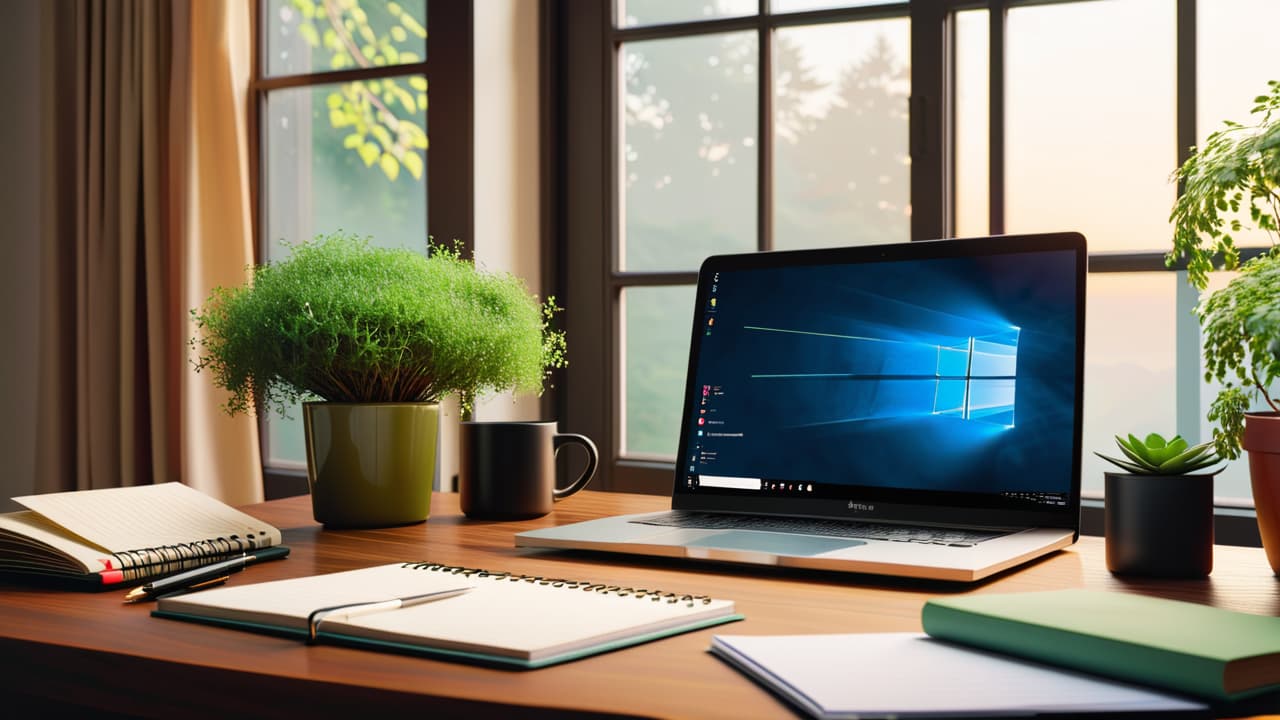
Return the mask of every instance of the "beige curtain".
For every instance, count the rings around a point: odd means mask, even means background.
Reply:
[[[186,357],[190,310],[216,285],[241,283],[252,257],[249,209],[247,113],[250,0],[59,0],[45,5],[43,20],[44,116],[51,121],[44,158],[42,265],[40,413],[37,432],[37,489],[42,492],[152,483],[179,480],[233,504],[253,502],[263,497],[256,425],[252,418],[226,418],[206,376],[194,376]]]

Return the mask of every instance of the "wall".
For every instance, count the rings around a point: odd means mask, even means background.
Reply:
[[[524,279],[531,291],[541,296],[540,277],[539,133],[538,3],[525,0],[475,0],[475,254],[478,265],[490,270],[509,272]],[[477,409],[477,420],[519,420],[540,419],[536,397],[504,395],[484,401]]]
[[[6,41],[0,44],[0,97],[6,98],[6,109],[0,115],[0,216],[3,220],[3,236],[0,240],[0,339],[5,347],[0,352],[0,457],[0,510],[18,509],[8,498],[34,491],[34,455],[37,372],[39,273],[39,227],[41,170],[40,157],[41,136],[40,109],[41,102],[37,71],[40,55],[40,2],[36,0],[11,0],[0,4],[0,27],[6,28]]]
[[[538,3],[525,0],[474,0],[474,69],[475,257],[480,268],[511,273],[525,280],[531,292],[540,295],[540,221],[538,23]],[[520,420],[541,419],[537,397],[505,394],[479,401],[474,416],[477,420]],[[450,490],[458,468],[458,425],[445,421],[441,426],[439,486]],[[445,418],[458,416],[455,403],[444,405]]]

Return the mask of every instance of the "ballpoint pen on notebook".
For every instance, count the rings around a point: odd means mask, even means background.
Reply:
[[[133,589],[126,594],[125,602],[130,603],[153,599],[164,594],[181,590],[194,590],[219,584],[227,579],[230,574],[241,570],[250,563],[272,560],[282,558],[289,554],[289,547],[274,546],[248,552],[233,558],[155,580],[145,585]]]
[[[328,615],[341,612],[345,619],[378,612],[403,608],[444,599],[470,592],[473,587],[462,587],[416,595],[377,601],[353,603],[317,609],[308,615],[308,642],[315,642],[318,626]]]

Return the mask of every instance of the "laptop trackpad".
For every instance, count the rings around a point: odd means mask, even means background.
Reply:
[[[820,537],[737,530],[718,533],[684,544],[688,547],[704,547],[731,550],[739,550],[768,553],[777,555],[810,556],[865,544],[863,541],[842,538]]]

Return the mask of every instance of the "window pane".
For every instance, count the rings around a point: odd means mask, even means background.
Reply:
[[[656,455],[670,458],[675,455],[680,427],[680,407],[687,374],[691,318],[695,297],[694,286],[626,288],[623,293],[624,411],[623,453],[629,455]]]
[[[426,56],[426,0],[266,0],[262,5],[266,29],[266,72],[268,76],[301,74],[367,67],[377,67],[422,62]]]
[[[955,91],[955,235],[960,236],[979,236],[989,234],[989,170],[990,148],[989,138],[990,80],[989,14],[987,10],[975,10],[955,13],[956,44]]]
[[[891,4],[903,0],[771,0],[770,9],[772,13],[781,13],[834,8]]]
[[[909,72],[909,21],[904,18],[781,29],[775,32],[775,228],[774,245],[781,249],[901,242],[910,240],[908,120]]]
[[[1254,97],[1267,93],[1269,80],[1280,80],[1280,55],[1276,51],[1275,29],[1280,26],[1280,3],[1273,0],[1215,0],[1197,3],[1197,137],[1201,143],[1210,133],[1223,128],[1225,120],[1251,124],[1258,121],[1249,117]],[[1265,232],[1254,229],[1245,209],[1237,215],[1247,229],[1232,233],[1238,245],[1269,245],[1271,240]]]
[[[1086,315],[1086,354],[1082,464],[1082,490],[1102,493],[1104,473],[1116,468],[1093,454],[1098,451],[1111,456],[1119,452],[1113,436],[1157,432],[1168,437],[1176,432],[1175,359],[1176,283],[1180,281],[1177,272],[1156,272],[1148,273],[1097,273],[1089,275]]]
[[[655,25],[727,17],[740,17],[744,15],[755,15],[760,3],[754,0],[685,0],[618,0],[618,24],[623,27],[633,27],[637,25]]]
[[[755,33],[745,32],[623,44],[620,54],[623,84],[620,170],[623,190],[621,219],[622,265],[625,270],[694,270],[708,254],[747,251],[756,248],[757,110],[757,42]]]
[[[420,76],[335,85],[325,85],[275,91],[267,96],[264,133],[266,261],[284,259],[290,251],[281,242],[295,243],[339,230],[372,236],[376,245],[426,250],[427,222],[425,175],[425,87]],[[301,409],[294,409],[291,420],[268,419],[267,464],[273,465],[304,460]],[[372,119],[372,108],[381,106],[394,115],[394,122]],[[354,130],[363,122],[365,133]]]
[[[1079,230],[1088,238],[1091,250],[1166,250],[1172,233],[1167,220],[1177,189],[1168,179],[1176,164],[1175,51],[1174,3],[1165,0],[1116,0],[1012,8],[1007,15],[1007,228],[1012,232]]]

